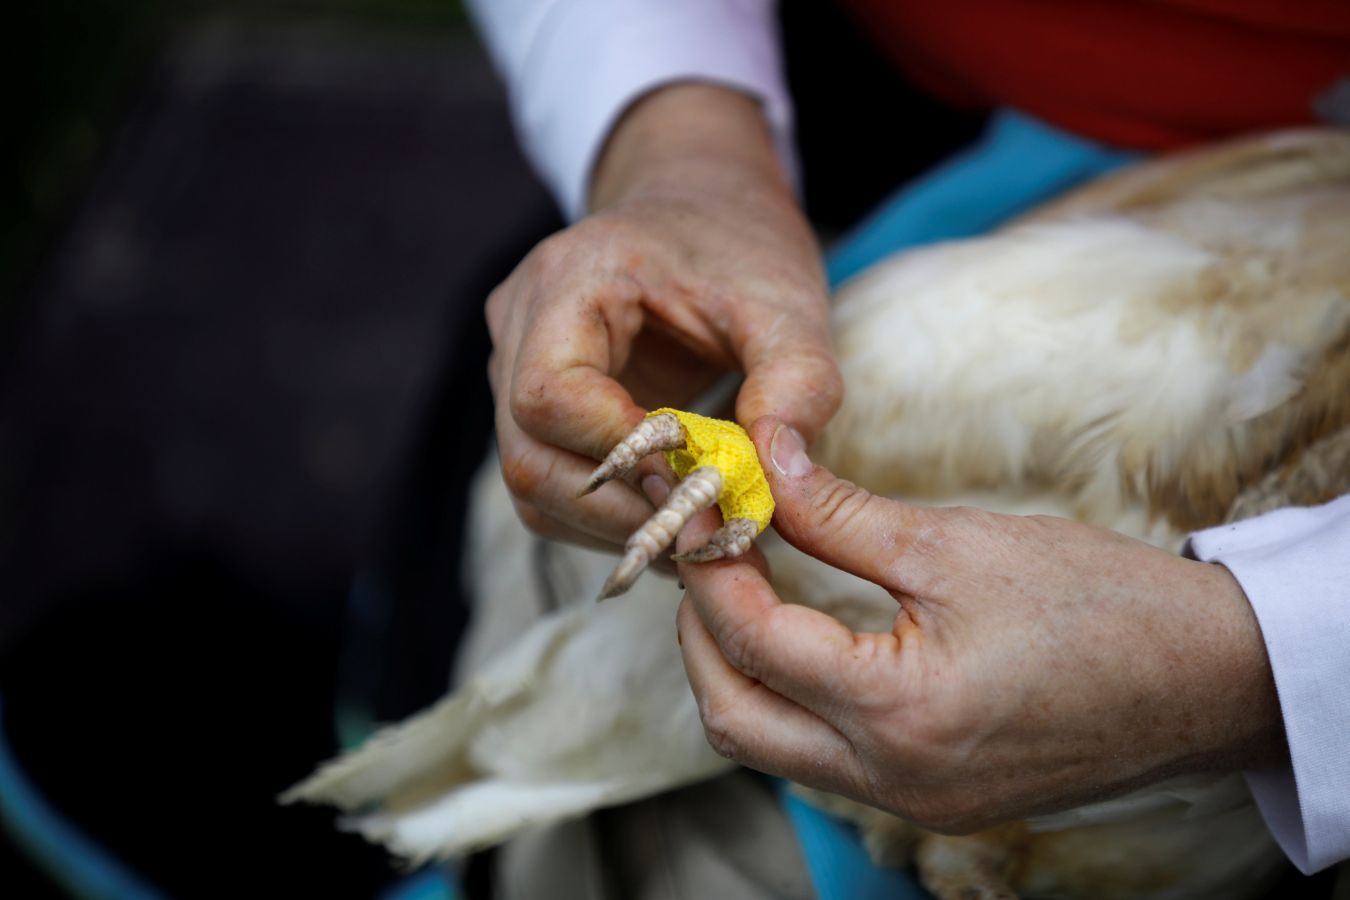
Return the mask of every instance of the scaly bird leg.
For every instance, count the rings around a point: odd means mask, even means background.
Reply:
[[[654,452],[685,448],[686,438],[682,426],[673,414],[664,413],[646,418],[616,446],[610,452],[602,463],[597,467],[577,493],[578,498],[586,496],[608,481],[622,476],[634,468],[640,459]]]
[[[706,562],[726,558],[736,558],[748,551],[759,531],[758,525],[752,520],[745,518],[733,518],[712,534],[704,545],[684,553],[675,555],[671,558],[677,562]]]
[[[603,587],[598,599],[602,600],[614,597],[627,591],[646,567],[673,542],[679,531],[698,513],[715,505],[722,487],[722,474],[716,467],[706,466],[694,470],[673,488],[661,508],[627,540],[622,559]]]

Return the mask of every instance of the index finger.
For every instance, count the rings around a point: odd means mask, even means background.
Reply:
[[[522,335],[512,369],[509,399],[511,415],[526,433],[543,443],[600,459],[644,417],[646,411],[636,404],[627,390],[613,377],[625,363],[629,346],[643,323],[637,286],[609,283],[598,288],[571,280],[548,288],[548,296],[534,299],[522,327]]]
[[[700,716],[710,743],[718,753],[749,767],[815,787],[853,794],[866,780],[856,753],[847,737],[824,719],[729,666],[687,598],[680,607],[676,618],[682,657],[691,687],[699,704]]]
[[[749,554],[741,559],[679,565],[690,603],[729,664],[738,671],[832,723],[839,723],[843,713],[865,694],[871,658],[886,635],[857,635],[836,619],[808,607],[783,603],[772,589],[762,565],[751,560],[759,554]],[[694,545],[687,527],[679,542]]]

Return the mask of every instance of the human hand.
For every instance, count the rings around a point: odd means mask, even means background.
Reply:
[[[875,497],[810,462],[790,430],[767,418],[751,428],[776,499],[775,527],[790,543],[815,557],[887,588],[900,604],[890,634],[855,633],[822,612],[781,602],[768,583],[762,557],[679,567],[688,591],[677,618],[684,660],[710,742],[721,753],[751,767],[878,806],[935,831],[964,832],[1113,796],[1175,774],[1277,764],[1285,752],[1278,703],[1258,624],[1237,581],[1222,567],[1186,560],[1120,535],[1063,519],[1000,515],[967,508],[924,508]],[[691,544],[713,523],[701,520],[680,536]]]
[[[811,434],[832,416],[843,390],[830,345],[826,290],[817,246],[784,178],[757,104],[734,90],[684,83],[660,90],[639,101],[615,129],[594,175],[591,216],[538,245],[488,300],[487,317],[495,348],[489,368],[496,404],[497,435],[504,476],[524,523],[540,534],[589,545],[618,547],[651,514],[651,507],[633,488],[655,463],[640,467],[628,484],[620,483],[578,503],[574,493],[604,454],[636,424],[650,407],[685,404],[724,370],[743,368],[748,376],[737,398],[737,417],[745,423],[772,412]]]

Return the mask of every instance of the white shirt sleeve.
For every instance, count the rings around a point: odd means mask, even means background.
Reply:
[[[1242,585],[1258,619],[1272,667],[1289,745],[1292,768],[1247,773],[1247,781],[1272,833],[1291,860],[1307,875],[1350,857],[1350,499],[1350,494],[1321,507],[1284,509],[1232,525],[1225,525],[1192,535],[1189,547],[1197,559],[1224,564]]]
[[[550,188],[570,220],[584,216],[590,173],[613,124],[630,104],[653,89],[672,82],[691,80],[715,83],[739,89],[760,99],[789,173],[795,169],[791,145],[791,107],[781,69],[774,0],[469,0],[468,5],[508,86],[516,125],[528,157]]]

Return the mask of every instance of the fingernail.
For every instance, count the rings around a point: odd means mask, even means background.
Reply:
[[[644,477],[641,482],[641,488],[651,503],[659,507],[664,502],[670,491],[669,487],[661,476],[655,474],[651,474]]]
[[[780,474],[787,477],[799,477],[810,473],[814,467],[806,453],[804,439],[798,431],[790,426],[780,425],[771,439],[770,454],[771,460]]]

